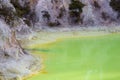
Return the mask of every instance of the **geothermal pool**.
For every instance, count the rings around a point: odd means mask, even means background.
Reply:
[[[83,37],[77,38],[68,38],[62,39],[57,41],[42,45],[40,44],[36,44],[34,45],[30,48],[34,54],[43,58],[43,62],[42,63],[44,67],[40,72],[40,73],[33,76],[27,79],[28,80],[120,80],[120,34],[112,34],[108,35],[102,36],[86,37],[82,38]]]

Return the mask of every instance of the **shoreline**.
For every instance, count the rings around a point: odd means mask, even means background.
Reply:
[[[62,39],[69,38],[83,38],[87,37],[85,38],[92,37],[96,37],[108,35],[113,34],[118,34],[120,33],[119,31],[120,29],[118,29],[120,27],[118,27],[114,28],[115,30],[114,30],[110,28],[111,31],[110,32],[107,28],[106,30],[105,27],[100,30],[99,29],[95,27],[91,28],[90,27],[88,28],[69,28],[71,29],[67,28],[61,28],[63,29],[59,28],[53,28],[49,30],[50,29],[45,30],[47,29],[43,30],[40,30],[36,32],[32,32],[34,33],[28,35],[27,38],[26,38],[21,42],[23,42],[23,46],[25,47],[32,46],[37,44],[42,45],[58,41]],[[116,28],[117,28],[117,32],[116,29]],[[109,31],[106,31],[107,30]],[[114,32],[111,32],[112,31]]]
[[[47,31],[49,32],[43,31],[38,33],[35,35],[40,37],[32,37],[34,38],[30,40],[30,44],[28,44],[28,48],[32,49],[33,48],[44,48],[42,49],[47,48],[49,48],[49,44],[50,46],[52,42],[53,44],[55,41],[55,43],[61,40],[67,39],[70,38],[98,38],[101,37],[99,38],[104,37],[102,38],[109,36],[107,37],[111,36],[110,37],[113,35],[118,35],[118,37],[120,33],[110,33],[102,31],[98,32],[99,31],[92,32],[94,31],[85,32],[87,31],[81,31],[83,32],[79,31],[78,32],[76,31],[61,32],[51,32]],[[41,56],[42,55],[46,56],[47,55],[42,52],[39,52],[38,50],[38,53],[37,53],[37,50],[35,53],[32,54],[36,54],[38,55],[36,56],[40,55],[42,59],[43,59],[43,63],[45,59],[46,61],[46,57]],[[38,75],[42,75],[40,74],[42,73],[38,74]],[[38,54],[39,53],[41,54],[39,54]]]
[[[36,47],[43,48],[49,46],[49,44],[60,41],[65,39],[74,38],[95,38],[100,37],[107,36],[115,34],[120,34],[119,32],[112,33],[104,31],[95,31],[97,30],[93,31],[88,30],[90,31],[88,31],[84,30],[86,31],[80,30],[82,31],[78,30],[67,31],[67,28],[66,31],[57,31],[59,30],[53,31],[48,31],[50,30],[46,31],[41,31],[34,33],[31,37],[30,35],[26,41],[25,39],[25,44],[21,44],[25,47],[23,48],[31,49]],[[32,53],[32,55],[37,56],[41,56],[42,61],[44,62],[46,59],[46,58],[44,54],[39,54],[35,53],[37,54]],[[45,70],[44,67],[44,63],[43,65],[43,69],[39,71],[35,74],[33,74],[25,78],[26,79],[27,79],[35,75],[36,75]],[[29,51],[32,52],[34,51]]]

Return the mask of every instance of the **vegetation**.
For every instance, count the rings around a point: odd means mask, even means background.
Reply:
[[[109,18],[109,15],[108,15],[104,12],[101,13],[103,19],[106,20]]]
[[[61,9],[60,7],[60,12],[58,16],[56,17],[58,18],[62,18],[64,16],[65,8],[63,6]]]
[[[113,9],[114,10],[118,12],[119,14],[118,18],[119,16],[120,18],[120,0],[111,0],[110,5]]]
[[[56,22],[52,22],[51,23],[50,18],[51,17],[48,11],[42,11],[43,15],[42,15],[44,20],[45,20],[47,25],[51,27],[58,26],[60,25],[60,22],[57,20],[54,21]]]
[[[49,22],[50,20],[50,15],[48,11],[42,11],[43,14],[42,17]]]
[[[13,7],[8,7],[8,6],[4,4],[3,5],[1,1],[0,6],[1,4],[0,11],[0,18],[4,19],[7,24],[12,25],[13,25],[13,21],[15,20],[15,14],[16,14],[14,10],[13,11]]]
[[[21,18],[25,18],[24,22],[29,26],[31,25],[31,20],[33,20],[35,16],[35,13],[33,12],[31,12],[30,3],[28,3],[30,2],[26,3],[24,7],[20,5],[20,4],[18,0],[11,0],[11,2],[14,6],[16,10],[16,16],[20,17]]]
[[[71,0],[71,4],[69,4],[69,9],[70,11],[69,12],[72,22],[77,23],[80,21],[80,14],[82,13],[82,9],[85,5],[78,0]]]
[[[93,4],[95,8],[99,8],[97,9],[101,8],[97,1],[94,1],[94,4]]]
[[[29,3],[26,3],[26,5],[24,7],[20,5],[20,4],[18,0],[11,0],[11,2],[14,6],[15,7],[17,12],[17,16],[22,17],[29,13],[30,12],[30,8]]]
[[[118,0],[111,0],[110,5],[114,10],[120,12],[120,1]]]
[[[49,21],[48,26],[52,27],[61,25],[59,21],[54,21],[56,22],[50,22]]]
[[[34,10],[33,12],[31,9],[31,6],[30,6],[32,2],[27,1],[29,2],[25,2],[27,3],[23,6],[21,5],[18,0],[11,0],[11,5],[12,3],[13,7],[9,6],[6,4],[2,3],[2,0],[0,3],[1,7],[0,8],[0,17],[4,18],[4,19],[8,25],[9,24],[11,26],[16,26],[16,23],[14,22],[18,21],[18,23],[20,18],[24,18],[24,22],[29,26],[33,25],[31,24],[32,23],[30,22],[35,23],[36,19],[36,15]]]

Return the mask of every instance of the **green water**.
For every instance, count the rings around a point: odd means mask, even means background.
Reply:
[[[33,53],[35,49],[37,53],[38,54],[42,54],[46,55],[46,60],[43,62],[45,66],[45,69],[46,73],[41,73],[30,78],[27,80],[120,80],[120,36],[119,36],[120,34],[113,34],[111,35],[98,37],[84,38],[69,39],[65,39],[61,41],[50,44],[47,48],[44,48],[38,47],[33,50]]]

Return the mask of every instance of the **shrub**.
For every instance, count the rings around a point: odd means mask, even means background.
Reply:
[[[60,12],[58,16],[56,17],[58,18],[62,18],[64,16],[65,8],[63,6],[61,9],[60,7]]]
[[[50,21],[50,13],[49,15],[48,11],[42,11],[43,15],[42,15],[44,19],[47,19],[47,21]]]
[[[120,18],[120,0],[111,0],[110,5],[113,9],[114,10],[118,12],[118,18]]]
[[[120,12],[120,0],[111,0],[110,5],[114,10]]]
[[[71,4],[69,4],[69,14],[72,22],[77,23],[80,21],[80,14],[82,13],[82,9],[85,5],[78,0],[71,0]]]
[[[56,22],[50,22],[49,21],[48,26],[52,27],[61,25],[59,21],[54,21]]]
[[[78,10],[79,13],[83,12],[82,11],[82,9],[85,5],[78,0],[71,0],[71,4],[69,4],[69,10],[74,11],[74,10]]]
[[[104,12],[101,13],[103,19],[106,20],[110,17]]]
[[[21,5],[18,0],[11,0],[11,2],[15,8],[17,13],[15,14],[19,17],[25,17],[25,15],[29,14],[31,10],[28,2],[24,7],[22,6]]]

